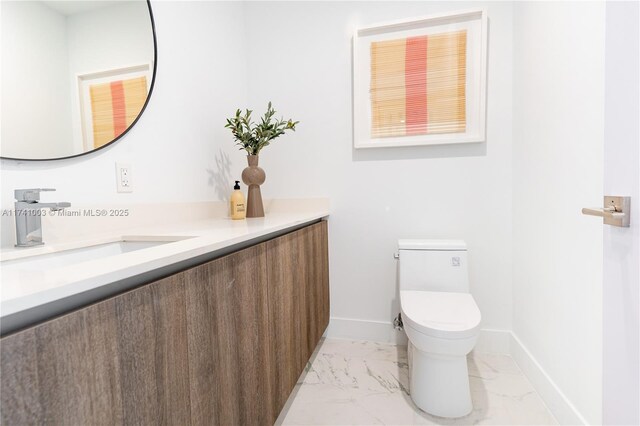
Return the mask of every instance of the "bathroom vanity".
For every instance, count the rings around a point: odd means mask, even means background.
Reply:
[[[5,335],[1,340],[2,394],[2,424],[9,424],[255,424],[273,424],[285,403],[328,324],[329,318],[328,253],[327,222],[321,216],[279,229],[276,233],[267,231],[258,239],[247,238],[239,249],[237,237],[226,245],[235,251],[224,252],[224,244],[219,244],[209,260],[98,301],[80,307],[56,317]]]

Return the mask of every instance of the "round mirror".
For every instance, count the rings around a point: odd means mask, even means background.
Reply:
[[[156,40],[151,6],[147,0],[68,1],[46,0],[2,0],[0,4],[1,26],[1,102],[0,157],[23,160],[47,160],[74,157],[105,147],[121,138],[136,123],[148,103],[154,83],[156,64]]]

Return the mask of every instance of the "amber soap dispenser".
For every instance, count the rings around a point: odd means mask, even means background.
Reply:
[[[230,204],[230,215],[233,220],[238,220],[245,219],[246,215],[246,204],[244,196],[240,190],[239,181],[235,181],[234,190],[231,195]]]

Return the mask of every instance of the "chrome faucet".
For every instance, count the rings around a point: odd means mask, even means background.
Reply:
[[[47,188],[38,188],[34,189],[19,189],[14,191],[15,199],[16,243],[16,247],[29,247],[45,244],[42,240],[42,225],[41,221],[42,209],[49,209],[52,211],[58,211],[71,206],[70,202],[46,203],[40,203],[40,192],[47,191],[55,191],[55,189]]]

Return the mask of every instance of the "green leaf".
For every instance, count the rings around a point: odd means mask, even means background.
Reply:
[[[291,130],[295,131],[295,126],[300,122],[290,119],[286,121],[283,118],[272,120],[276,113],[270,100],[266,111],[257,124],[251,121],[252,110],[245,109],[244,115],[241,109],[237,109],[234,117],[226,119],[225,128],[229,128],[240,150],[245,150],[251,155],[256,155],[273,140]]]

